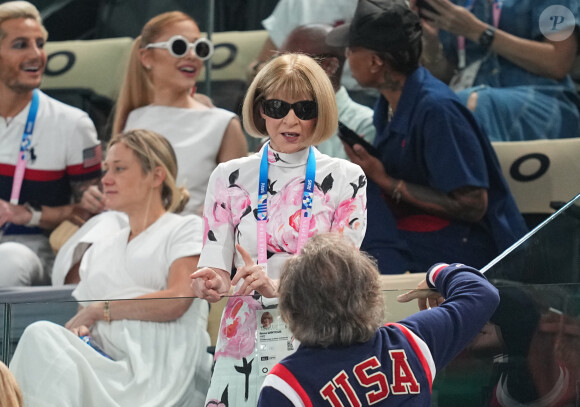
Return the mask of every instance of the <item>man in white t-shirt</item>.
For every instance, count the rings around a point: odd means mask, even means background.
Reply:
[[[86,113],[57,101],[38,90],[48,58],[43,48],[47,38],[38,10],[31,4],[25,1],[12,1],[0,4],[0,241],[0,287],[48,283],[53,257],[48,240],[48,232],[81,208],[71,202],[78,202],[84,189],[98,182],[101,174],[101,150],[94,125]],[[18,175],[19,161],[24,169],[23,177]],[[34,105],[37,111],[35,116],[28,113],[35,110]]]

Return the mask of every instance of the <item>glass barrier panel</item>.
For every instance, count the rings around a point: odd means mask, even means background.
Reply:
[[[487,266],[483,270],[489,278],[535,284],[580,283],[580,195],[563,206],[555,213],[535,228]]]
[[[520,405],[538,403],[548,406],[578,405],[580,401],[580,268],[580,209],[577,201],[571,201],[560,210],[483,269],[489,279],[499,290],[501,302],[491,320],[465,349],[437,374],[433,386],[433,404],[447,407],[466,406]],[[198,369],[190,379],[194,389],[206,387],[210,379],[212,355],[222,351],[223,343],[216,349],[222,314],[228,301],[244,301],[257,304],[255,341],[266,350],[273,346],[292,347],[294,342],[272,334],[272,327],[282,328],[285,324],[278,317],[276,307],[250,297],[228,297],[210,305],[203,300],[187,298],[136,300],[111,300],[107,312],[102,301],[80,303],[86,311],[77,315],[78,304],[71,296],[73,286],[60,289],[28,287],[24,290],[0,291],[2,338],[2,358],[6,363],[17,358],[22,371],[36,373],[47,354],[52,364],[57,354],[68,356],[78,351],[83,361],[73,360],[72,366],[102,364],[104,356],[90,346],[100,349],[113,360],[146,355],[144,366],[161,366],[168,361],[172,363],[188,363],[184,371],[192,373],[193,360],[203,360],[204,369]],[[402,320],[418,310],[416,303],[398,304],[397,296],[413,288],[425,277],[421,274],[381,276],[385,307],[385,322]],[[95,318],[100,320],[89,331],[72,333],[62,326],[74,318],[73,326],[92,325]],[[265,374],[279,360],[266,358],[255,365]],[[32,340],[22,340],[24,329],[33,324],[35,333]],[[241,316],[228,310],[226,317],[233,321]],[[19,352],[27,357],[12,358],[24,347],[34,349]],[[83,342],[76,336],[90,333],[90,337]],[[102,322],[106,313],[111,317],[111,324]],[[141,318],[158,321],[158,323],[138,321]]]
[[[549,396],[555,388],[567,401],[575,400],[580,371],[580,325],[577,317],[580,312],[580,284],[533,285],[502,281],[498,286],[501,298],[500,306],[491,321],[463,352],[437,374],[433,387],[433,406],[492,406],[495,398],[510,399],[523,403]],[[47,369],[64,369],[69,356],[77,352],[83,355],[84,362],[72,359],[74,365],[90,366],[98,370],[102,368],[103,358],[117,360],[137,357],[141,360],[147,360],[159,370],[163,360],[173,365],[186,362],[186,371],[194,369],[196,348],[202,347],[206,366],[210,366],[215,349],[221,316],[227,300],[251,297],[229,297],[209,306],[206,302],[197,299],[177,321],[157,324],[114,320],[120,302],[129,303],[135,316],[153,313],[162,319],[177,315],[189,299],[116,300],[110,302],[111,324],[99,322],[84,341],[61,327],[76,314],[77,304],[71,301],[10,304],[10,359],[13,355],[25,327],[36,321],[52,321],[35,324],[21,344],[21,355],[18,359],[18,376],[24,374],[38,375],[44,364],[57,364]],[[401,304],[395,298],[408,289],[383,290],[385,305],[385,322],[402,320],[418,310],[416,302]],[[272,348],[274,343],[267,335],[284,324],[277,317],[276,306],[258,312],[256,343]],[[193,385],[206,386],[212,375],[209,370],[204,374],[196,374],[191,378]],[[274,315],[273,323],[267,327],[262,316],[267,313]],[[150,328],[155,325],[174,329],[168,337],[164,329]],[[82,306],[99,307],[99,302],[84,302]],[[258,364],[260,369],[269,369],[270,365],[263,361]]]
[[[437,375],[433,388],[433,405],[450,407],[477,406],[521,406],[525,405],[560,406],[576,406],[580,401],[580,321],[580,284],[529,285],[516,283],[510,284],[496,284],[500,294],[500,305],[491,320],[466,349],[441,371]]]
[[[467,348],[440,373],[434,385],[434,400],[444,406],[536,405],[549,406],[578,405],[580,400],[580,283],[580,195],[566,203],[559,203],[560,209],[482,269],[490,281],[496,285],[500,294],[500,304],[490,322]]]
[[[25,328],[30,324],[37,321],[49,321],[62,326],[75,314],[78,306],[76,302],[69,301],[63,302],[45,302],[25,303],[3,304],[6,310],[11,310],[8,315],[4,314],[4,321],[6,330],[2,338],[2,348],[4,352],[1,359],[6,363],[11,359],[20,338]],[[9,318],[8,322],[5,318]]]

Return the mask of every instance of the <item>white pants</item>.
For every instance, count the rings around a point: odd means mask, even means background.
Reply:
[[[52,268],[54,257],[47,237],[43,235],[39,234],[37,235],[11,235],[3,236],[0,242],[0,287],[24,286],[50,284],[50,277],[49,273]]]

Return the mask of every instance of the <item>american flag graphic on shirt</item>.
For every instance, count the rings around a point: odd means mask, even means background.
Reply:
[[[93,147],[87,148],[83,150],[83,168],[91,167],[100,164],[102,160],[102,147],[99,143],[99,145]]]

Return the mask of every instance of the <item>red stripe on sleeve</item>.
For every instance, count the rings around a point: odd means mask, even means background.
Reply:
[[[279,377],[291,386],[296,392],[302,400],[306,407],[312,407],[312,403],[308,395],[299,383],[293,374],[282,364],[278,363],[272,369],[269,373]]]
[[[449,266],[448,264],[441,264],[437,266],[431,271],[429,278],[434,287],[435,286],[435,282],[438,275],[443,269]]]
[[[415,338],[408,328],[398,323],[388,323],[384,325],[390,325],[395,326],[401,330],[410,344],[418,358],[426,374],[429,385],[429,389],[432,394],[432,382],[433,380],[431,370],[424,355],[416,341]]]
[[[59,180],[65,176],[65,170],[38,170],[34,169],[26,168],[24,176],[24,180],[35,181],[54,181]],[[6,164],[0,164],[0,176],[4,176],[13,177],[15,170],[15,166]]]

